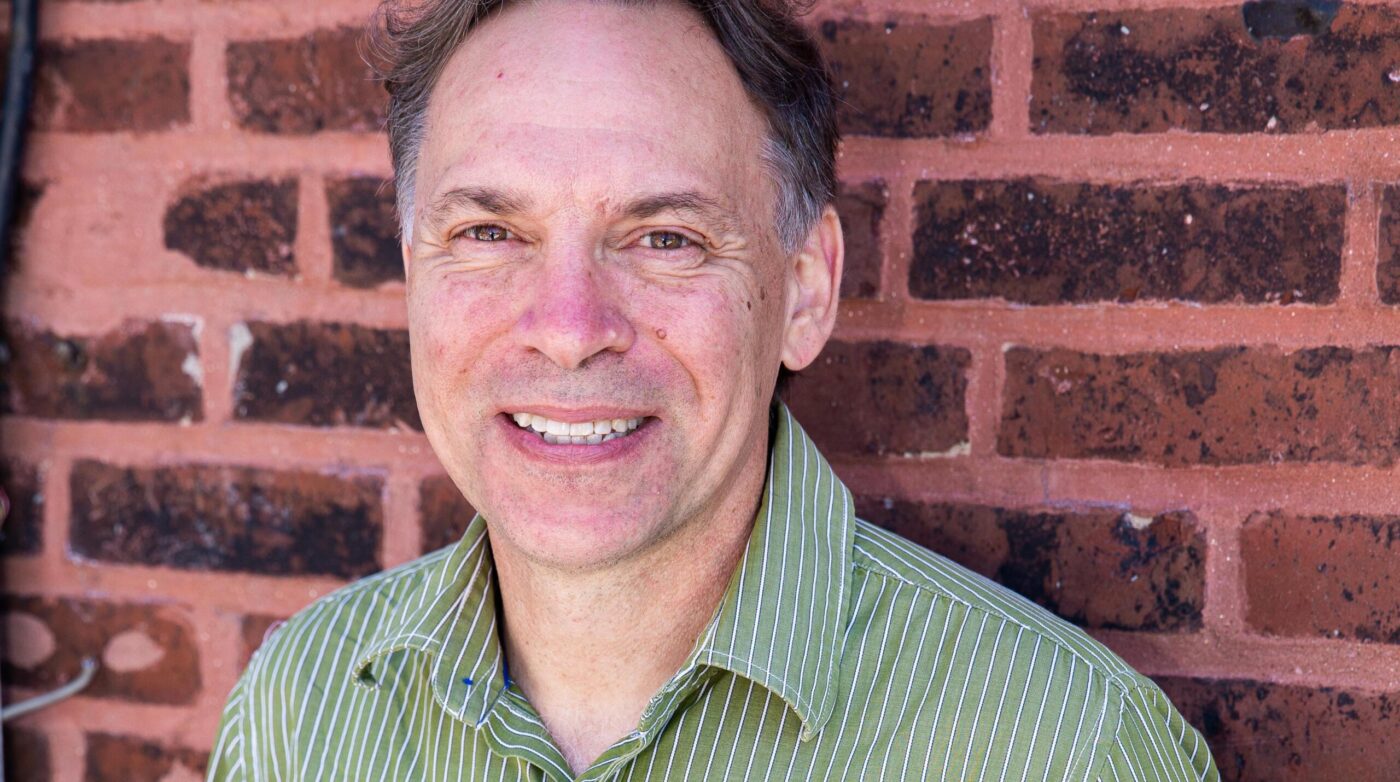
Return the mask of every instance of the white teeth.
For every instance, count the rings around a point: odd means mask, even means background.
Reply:
[[[542,433],[547,432],[547,419],[541,416],[535,415],[529,415],[530,421],[529,425],[534,431]]]
[[[606,419],[584,422],[566,422],[554,420],[533,413],[521,412],[510,415],[512,419],[520,428],[532,430],[540,435],[547,444],[597,445],[629,434],[641,425],[643,418],[619,419]]]
[[[594,433],[585,438],[587,445],[597,445],[601,443],[604,435]]]
[[[547,433],[558,436],[569,434],[569,426],[567,423],[551,420],[547,420]]]
[[[628,423],[626,419],[612,419],[609,423],[611,432],[625,432],[628,428]]]
[[[517,413],[512,416],[517,425],[523,428],[529,426],[532,417],[531,414],[525,413]]]
[[[592,422],[583,422],[570,424],[570,429],[569,434],[575,437],[582,436],[586,436],[592,434],[594,430]]]

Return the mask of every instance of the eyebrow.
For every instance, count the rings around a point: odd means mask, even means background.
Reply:
[[[436,227],[444,217],[454,211],[472,208],[499,215],[520,214],[528,209],[529,199],[517,193],[484,186],[464,186],[447,191],[435,199],[425,210],[424,223]]]
[[[666,211],[691,213],[716,224],[721,230],[732,232],[736,230],[739,221],[734,213],[712,198],[695,191],[679,191],[645,196],[636,199],[627,204],[622,211],[623,215],[635,219],[645,219]]]
[[[739,225],[738,217],[714,198],[692,190],[645,195],[628,202],[621,211],[623,216],[640,220],[668,211],[693,214],[716,225],[722,231],[734,233]],[[528,211],[531,202],[527,197],[515,192],[484,186],[463,186],[448,191],[437,197],[425,210],[423,220],[425,225],[436,227],[451,213],[464,209],[474,209],[497,215],[514,215]]]

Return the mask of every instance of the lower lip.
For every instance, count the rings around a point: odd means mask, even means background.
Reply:
[[[499,425],[504,430],[506,438],[516,447],[531,457],[560,464],[577,465],[586,465],[613,461],[624,458],[641,446],[650,435],[655,419],[647,419],[631,434],[594,445],[556,445],[547,443],[536,431],[519,427],[507,414],[497,415]]]

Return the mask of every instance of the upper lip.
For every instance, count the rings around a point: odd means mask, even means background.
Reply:
[[[522,405],[515,407],[503,407],[501,412],[508,416],[517,413],[528,413],[557,421],[568,423],[579,423],[603,420],[628,419],[636,419],[650,417],[647,412],[610,406],[573,407],[569,408],[547,405]]]

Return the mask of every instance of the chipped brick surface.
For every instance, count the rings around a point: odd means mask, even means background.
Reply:
[[[1338,298],[1347,191],[1342,187],[1232,186],[1202,183],[1113,186],[1037,179],[922,182],[915,188],[916,224],[909,287],[911,295],[927,299],[1001,298],[1029,305],[1104,301],[1181,300],[1205,303],[1238,302],[1327,303]]]
[[[1037,14],[1034,19],[1034,78],[1030,110],[1031,128],[1038,133],[1160,132],[1172,129],[1217,133],[1309,132],[1400,124],[1400,93],[1390,76],[1400,55],[1400,12],[1391,6],[1344,4],[1327,32],[1307,38],[1252,40],[1238,7]]]
[[[901,500],[858,497],[857,514],[1007,586],[1082,627],[1165,632],[1187,632],[1200,629],[1204,599],[1204,535],[1191,513],[1169,513],[1141,518],[1116,511],[1042,512],[960,504],[927,504]]]
[[[101,733],[91,733],[86,736],[87,747],[84,776],[85,782],[161,782],[172,779],[202,778],[206,772],[208,753],[139,738]]]
[[[292,179],[260,179],[197,187],[174,202],[166,211],[163,223],[165,246],[188,256],[199,266],[218,270],[288,276],[297,271],[293,251],[297,228],[297,182]]]
[[[197,345],[192,326],[184,323],[128,321],[114,331],[94,336],[64,335],[18,322],[7,323],[7,333],[0,338],[0,409],[7,413],[44,418],[178,421],[203,419]]]
[[[370,288],[386,282],[405,280],[398,233],[398,222],[395,207],[395,192],[391,182],[377,177],[355,177],[329,181],[326,186],[330,215],[332,248],[334,253],[334,276],[339,282],[355,288]]]
[[[1394,566],[1400,554],[1400,516],[1374,516],[1296,517],[1277,512],[1252,516],[1242,530],[1240,543],[1248,602],[1247,619],[1255,629],[1272,635],[1329,637],[1400,644],[1400,576]]]
[[[1006,354],[1007,379],[997,449],[1001,455],[1036,458],[1098,458],[1179,466],[1303,462],[1332,462],[1386,466],[1393,464],[1400,448],[1392,434],[1400,427],[1400,407],[1372,402],[1400,396],[1400,353],[1393,347],[1358,349],[1327,347],[1287,353],[1273,348],[1231,348],[1173,353],[1094,354],[1065,350],[1010,349]]]
[[[931,25],[913,21],[893,19],[875,23],[851,20],[830,20],[820,23],[817,34],[836,88],[838,124],[843,134],[896,137],[930,137],[977,133],[986,129],[991,119],[991,66],[992,25],[990,19],[980,19],[953,25]]]
[[[1386,304],[1400,304],[1400,186],[1392,185],[1380,189],[1380,218],[1377,275],[1377,285],[1381,301]]]
[[[368,476],[345,476],[227,466],[196,465],[150,468],[123,468],[85,459],[74,464],[70,478],[71,516],[70,547],[73,554],[93,560],[204,570],[224,570],[279,575],[327,575],[350,579],[379,570],[377,555],[383,525],[381,501],[382,479]]]
[[[361,29],[348,27],[329,30],[320,30],[297,39],[232,42],[227,49],[229,99],[238,122],[243,128],[264,133],[306,134],[329,130],[336,131],[379,132],[382,126],[387,98],[381,83],[374,79],[359,50]]]
[[[448,476],[440,475],[425,479],[420,488],[420,504],[419,515],[421,528],[422,552],[426,553],[457,542],[475,515],[475,510]]]
[[[39,129],[86,133],[125,131],[150,132],[179,127],[189,122],[189,44],[158,38],[132,40],[104,39],[42,43],[37,54],[31,123]]]
[[[792,377],[783,395],[793,412],[824,452],[854,454],[944,453],[966,442],[968,422],[964,403],[967,385],[965,373],[971,355],[962,348],[915,346],[886,341],[859,343],[831,341],[812,365]]]
[[[0,528],[0,555],[29,555],[38,553],[42,545],[42,538],[44,497],[40,482],[38,470],[32,466],[13,459],[0,459],[0,484],[4,489],[10,503],[9,515],[3,519],[3,524]]]
[[[1319,780],[1390,780],[1400,765],[1400,743],[1393,741],[1400,718],[1400,700],[1389,694],[1378,694],[1327,687],[1315,688],[1242,679],[1216,680],[1180,677],[1161,677],[1156,680],[1183,716],[1205,736],[1224,782],[1315,782]]]
[[[7,726],[4,728],[3,745],[3,779],[27,782],[49,782],[52,778],[49,758],[50,748],[47,736],[32,729]]]
[[[853,185],[840,185],[835,203],[841,222],[845,247],[844,268],[840,286],[841,298],[874,299],[879,294],[881,273],[880,230],[888,198],[883,182],[874,181]]]
[[[3,677],[6,687],[22,687],[31,690],[50,690],[70,681],[79,673],[83,657],[91,657],[102,663],[83,693],[87,697],[110,698],[161,704],[191,704],[201,685],[194,631],[184,610],[162,603],[112,603],[68,597],[49,598],[8,594],[0,598],[5,620]],[[5,692],[5,701],[14,702],[14,694]],[[17,637],[10,629],[22,630]]]
[[[289,324],[253,323],[245,325],[252,341],[238,364],[235,391],[235,414],[239,419],[319,426],[395,427],[422,430],[413,392],[407,331],[368,328],[354,324],[300,322]]]

